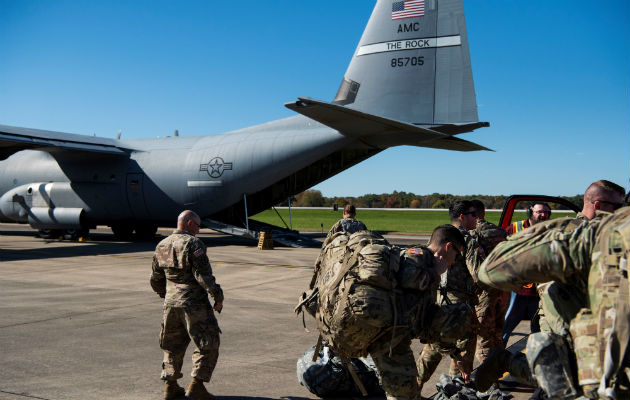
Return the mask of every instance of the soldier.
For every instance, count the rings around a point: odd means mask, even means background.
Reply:
[[[470,271],[477,269],[482,260],[483,251],[476,240],[468,232],[476,227],[476,217],[475,208],[469,200],[460,200],[452,204],[449,208],[449,215],[452,223],[463,235],[466,243],[465,256],[458,255],[453,265],[446,273],[441,276],[440,292],[441,302],[449,304],[456,303],[465,303],[473,307],[478,303],[477,293],[478,289],[474,282]],[[450,354],[452,359],[449,372],[452,376],[461,374],[466,381],[472,368],[476,344],[476,334],[472,334],[467,337],[461,339],[456,346],[456,350],[449,346],[435,342],[426,344],[423,349],[417,363],[420,389],[434,372],[441,360],[443,354]]]
[[[389,344],[393,341],[386,334],[381,342],[379,348],[370,352],[380,374],[383,388],[387,395],[387,400],[402,400],[420,398],[421,388],[416,385],[419,381],[411,347],[412,333],[401,329],[398,344],[391,348]],[[427,247],[413,248],[407,250],[408,256],[413,257],[414,252],[419,254],[421,259],[427,260],[423,267],[434,273],[435,280],[447,270],[452,267],[457,257],[464,249],[464,240],[457,230],[448,225],[442,225],[435,229]],[[462,315],[460,312],[459,317],[444,316],[452,322],[435,317],[430,327],[422,327],[427,334],[445,337],[451,336],[455,332],[447,332],[451,329],[456,330],[455,324],[460,323],[470,314]],[[409,279],[405,276],[401,276],[401,287],[406,290],[405,284],[411,284],[416,279]],[[433,290],[432,302],[434,305],[436,283]],[[402,275],[407,275],[406,269],[401,265]],[[425,304],[417,304],[418,308],[429,307]],[[459,312],[463,311],[460,307]]]
[[[476,274],[472,274],[473,278],[480,287],[479,302],[475,307],[479,323],[479,328],[477,344],[476,356],[480,363],[483,363],[492,349],[496,347],[503,347],[502,335],[507,307],[508,293],[494,288],[479,284],[476,280]],[[496,225],[485,220],[485,205],[479,200],[471,200],[476,211],[477,223],[475,230],[470,231],[471,235],[477,239],[485,254],[489,254],[497,244],[505,240],[507,235],[506,231]]]
[[[370,355],[377,368],[382,386],[389,400],[409,400],[418,398],[420,394],[417,385],[418,377],[413,352],[410,346],[413,337],[427,342],[438,341],[446,343],[453,343],[470,332],[472,313],[470,308],[460,304],[440,307],[435,304],[440,275],[450,267],[465,246],[465,241],[460,231],[451,225],[441,225],[434,230],[428,245],[411,247],[402,252],[399,248],[390,245],[379,235],[365,230],[351,235],[339,232],[319,256],[321,270],[314,287],[318,302],[312,307],[306,305],[305,310],[317,318],[320,336],[347,366],[350,358]],[[310,297],[302,298],[295,311],[301,311]]]
[[[551,331],[561,335],[562,329],[568,329],[570,320],[579,312],[580,304],[584,304],[585,300],[584,296],[574,288],[561,282],[554,281],[538,285],[538,291],[540,298],[540,327],[542,331]],[[574,229],[584,221],[599,218],[613,212],[623,204],[624,188],[608,180],[598,180],[590,185],[585,191],[583,209],[577,214],[576,218],[564,227],[565,232]],[[559,309],[558,305],[563,305]]]
[[[190,399],[210,400],[216,398],[205,389],[204,382],[209,382],[217,361],[220,341],[220,330],[213,311],[221,312],[223,305],[223,293],[221,287],[216,283],[206,251],[206,245],[195,236],[199,231],[201,221],[199,216],[191,210],[186,210],[179,215],[176,230],[157,245],[153,259],[150,282],[153,289],[160,297],[164,298],[163,319],[160,335],[160,347],[164,352],[161,379],[166,381],[164,399],[174,399],[184,394],[184,389],[177,384],[177,380],[182,377],[181,369],[186,349],[191,339],[195,347],[193,358],[192,380],[185,393]],[[215,302],[214,307],[210,305],[208,294],[212,295]]]
[[[571,229],[572,219],[568,218],[550,221],[536,226],[499,245],[483,264],[479,272],[479,279],[485,284],[506,290],[517,288],[525,282],[543,282],[554,280],[561,282],[584,294],[584,300],[579,311],[561,333],[543,332],[530,335],[526,354],[512,354],[504,350],[493,352],[485,363],[478,368],[476,381],[478,390],[484,390],[505,371],[509,371],[514,378],[522,382],[538,383],[549,397],[571,399],[583,395],[589,398],[630,398],[629,372],[630,356],[628,349],[630,321],[629,288],[626,262],[630,257],[630,207],[625,207],[601,219],[595,218]]]
[[[355,219],[356,215],[356,210],[355,206],[351,204],[346,204],[343,210],[343,218],[337,221],[329,231],[324,242],[325,245],[331,237],[337,232],[343,231],[351,234],[357,232],[361,230],[368,230],[364,223]]]

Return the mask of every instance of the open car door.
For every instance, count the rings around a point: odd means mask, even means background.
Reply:
[[[553,216],[554,211],[572,211],[576,213],[582,210],[577,205],[565,199],[553,196],[539,195],[519,195],[511,195],[505,202],[499,222],[499,226],[505,229],[511,224],[516,210],[521,209],[527,209],[532,202],[537,201],[545,202],[551,207]]]

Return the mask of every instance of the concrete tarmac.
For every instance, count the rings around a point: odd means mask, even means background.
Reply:
[[[160,379],[162,353],[158,343],[163,301],[152,291],[148,282],[153,251],[160,238],[169,234],[170,230],[160,230],[154,241],[136,243],[115,241],[108,229],[96,229],[86,242],[76,242],[39,239],[28,226],[0,223],[0,399],[162,399],[163,384]],[[273,250],[258,250],[253,242],[203,230],[200,236],[208,245],[213,271],[225,293],[224,310],[218,317],[222,331],[219,361],[208,389],[220,399],[298,399],[318,399],[296,381],[296,359],[314,344],[317,338],[314,320],[308,316],[306,321],[311,333],[302,328],[302,319],[295,316],[293,308],[299,296],[307,287],[319,249],[277,248]],[[447,373],[449,361],[446,357],[422,393],[427,398],[435,393],[435,383],[440,373]],[[184,386],[190,381],[190,349],[183,368],[184,378],[179,382]],[[531,390],[513,392],[516,399],[527,399]],[[414,243],[427,238],[401,238],[401,244]],[[421,345],[415,341],[414,352],[419,353]]]

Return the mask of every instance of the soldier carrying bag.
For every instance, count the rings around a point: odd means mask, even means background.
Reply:
[[[562,335],[538,333],[531,336],[527,346],[527,357],[531,371],[535,373],[539,384],[551,398],[575,398],[581,394],[588,398],[608,398],[613,399],[630,398],[630,361],[628,348],[630,339],[630,284],[628,278],[627,264],[630,257],[630,207],[619,211],[603,220],[597,231],[596,240],[589,263],[584,262],[584,266],[588,273],[588,299],[586,304],[570,322],[569,331]]]
[[[324,341],[346,365],[350,359],[368,356],[370,352],[394,347],[406,336],[416,337],[426,342],[433,341],[452,343],[467,334],[472,321],[472,311],[464,304],[440,307],[435,304],[439,278],[433,269],[433,253],[423,246],[404,250],[390,244],[379,234],[369,231],[360,231],[350,235],[341,231],[335,234],[322,250],[318,258],[309,292],[303,294],[296,308],[297,313],[304,311],[315,316],[320,336],[314,354],[315,359]],[[361,388],[360,381],[353,374],[356,384]],[[348,368],[351,375],[354,369]]]

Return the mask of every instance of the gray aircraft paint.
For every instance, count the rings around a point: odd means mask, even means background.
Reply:
[[[463,8],[461,0],[426,0],[424,16],[399,20],[391,20],[391,1],[378,2],[344,78],[360,84],[356,100],[347,106],[369,113],[392,119],[423,125],[476,122],[478,120]],[[400,59],[405,63],[412,63],[415,57],[416,67],[392,67],[392,61]],[[423,65],[417,66],[418,57],[422,57]]]
[[[203,217],[243,226],[246,216],[259,212],[328,178],[389,147],[400,145],[411,145],[465,151],[488,149],[453,136],[489,124],[478,122],[463,10],[462,0],[425,0],[425,16],[392,20],[392,0],[378,0],[333,104],[304,98],[285,105],[300,115],[218,135],[128,140],[121,140],[5,126],[0,126],[0,179],[0,220],[26,222],[39,229],[90,227],[96,224],[140,226],[172,225],[181,210],[191,208]]]

